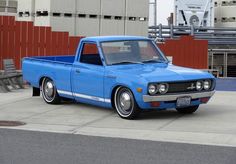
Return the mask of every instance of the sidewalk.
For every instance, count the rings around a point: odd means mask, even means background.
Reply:
[[[80,134],[97,136],[116,137],[135,139],[159,141],[165,141],[191,143],[213,145],[236,146],[236,92],[217,92],[209,104],[201,106],[198,112],[192,115],[180,115],[174,110],[164,111],[148,112],[141,115],[140,119],[136,120],[125,120],[120,118],[113,110],[105,109],[83,104],[68,103],[60,105],[49,105],[45,103],[41,97],[31,97],[31,89],[27,89],[23,90],[19,90],[11,93],[0,93],[0,120],[22,121],[28,124],[18,127],[11,127],[14,129],[63,133]]]

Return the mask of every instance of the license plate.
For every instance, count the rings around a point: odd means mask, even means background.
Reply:
[[[176,106],[179,107],[185,107],[190,106],[191,102],[191,97],[181,97],[177,99],[177,101]]]

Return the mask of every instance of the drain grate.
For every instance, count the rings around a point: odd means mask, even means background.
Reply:
[[[0,119],[0,126],[10,127],[19,126],[25,125],[26,123],[18,121],[1,121]]]

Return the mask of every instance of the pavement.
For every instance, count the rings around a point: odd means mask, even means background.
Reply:
[[[0,93],[0,120],[18,121],[22,121],[26,123],[26,125],[17,127],[0,127],[3,129],[12,129],[32,131],[63,133],[77,135],[82,135],[108,137],[119,138],[134,139],[152,141],[198,144],[205,145],[214,145],[221,146],[236,147],[236,92],[224,91],[217,91],[215,95],[207,105],[202,105],[196,113],[192,115],[185,115],[179,114],[174,110],[149,112],[143,113],[138,120],[124,120],[119,117],[114,110],[106,109],[78,103],[72,103],[70,102],[59,105],[49,105],[45,103],[41,97],[31,97],[31,89],[25,89],[23,90],[17,90],[10,93]]]
[[[236,149],[232,147],[225,147],[185,144],[150,141],[113,138],[99,137],[68,134],[49,133],[43,132],[37,132],[17,130],[0,129],[0,163],[3,164],[94,164],[92,163],[99,164],[235,164],[236,158]]]

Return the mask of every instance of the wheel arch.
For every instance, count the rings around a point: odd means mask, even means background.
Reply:
[[[135,95],[131,87],[127,86],[128,85],[119,84],[115,86],[114,86],[111,92],[111,104],[113,108],[115,108],[115,104],[114,99],[115,93],[118,88],[123,88],[121,87],[128,88],[130,90],[134,97],[135,101],[136,101]]]
[[[51,78],[47,76],[42,76],[41,78],[40,76],[39,83],[39,87],[41,87],[42,83],[45,78],[47,78],[51,80],[55,83],[55,81]]]
[[[115,108],[115,105],[114,98],[116,90],[121,87],[125,87],[126,86],[118,85],[114,87],[113,88],[111,94],[111,102],[112,108]]]

